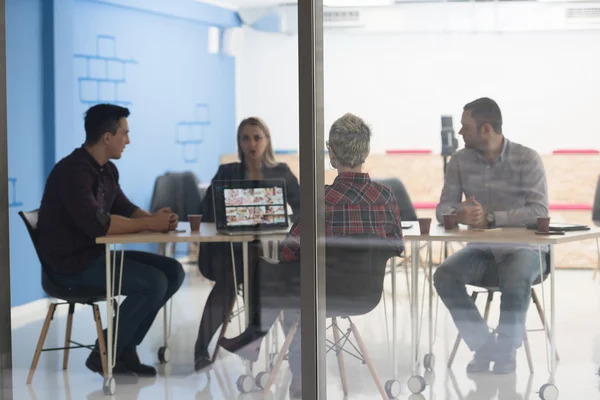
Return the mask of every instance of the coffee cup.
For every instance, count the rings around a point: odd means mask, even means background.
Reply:
[[[538,217],[537,220],[537,230],[538,232],[547,233],[549,232],[550,218],[551,217]]]
[[[457,228],[457,215],[453,213],[449,213],[451,214],[444,214],[443,216],[443,220],[444,226],[446,230],[452,230]]]
[[[418,220],[420,229],[420,233],[423,235],[428,235],[430,231],[430,228],[432,219],[430,218],[419,218]]]
[[[200,229],[200,227],[202,219],[202,214],[191,214],[189,215],[188,216],[188,220],[190,224],[190,228],[192,232],[198,232]]]

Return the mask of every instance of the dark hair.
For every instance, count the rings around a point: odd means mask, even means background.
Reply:
[[[98,104],[88,109],[85,114],[85,118],[86,144],[91,145],[98,143],[106,132],[110,132],[114,135],[117,131],[120,118],[126,118],[130,115],[130,111],[127,108],[111,104]]]
[[[471,114],[477,123],[478,127],[479,127],[486,123],[490,124],[496,133],[502,134],[502,118],[501,111],[497,103],[493,100],[489,98],[480,98],[465,105],[463,110],[471,110]]]

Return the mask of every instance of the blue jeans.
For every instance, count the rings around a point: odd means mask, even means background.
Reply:
[[[175,259],[150,253],[134,251],[124,251],[122,287],[120,292],[127,298],[121,303],[117,348],[117,355],[122,354],[124,350],[131,350],[141,343],[151,326],[157,314],[164,305],[182,285],[185,275],[181,264]],[[81,286],[106,289],[106,262],[104,256],[95,260],[81,272],[72,275],[52,274],[52,278],[57,284],[67,286]],[[116,263],[115,286],[118,288],[121,252],[116,253]],[[113,326],[116,327],[116,313]]]
[[[477,351],[487,342],[490,332],[484,320],[466,290],[466,284],[488,287],[498,287],[502,294],[499,324],[496,331],[500,337],[516,348],[521,346],[524,335],[526,315],[531,299],[531,286],[540,275],[540,263],[538,250],[522,248],[507,253],[499,262],[489,249],[468,247],[450,256],[434,273],[434,284],[438,294],[450,312],[461,336],[472,351]],[[543,271],[546,269],[545,253],[542,253]]]

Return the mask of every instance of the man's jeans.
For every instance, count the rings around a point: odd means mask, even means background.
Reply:
[[[434,283],[438,294],[449,310],[461,336],[473,352],[479,350],[489,338],[490,332],[486,324],[466,290],[466,284],[488,287],[498,287],[502,294],[499,325],[496,330],[499,336],[515,348],[519,348],[523,341],[526,316],[531,298],[531,285],[540,275],[540,261],[537,249],[518,248],[509,252],[498,262],[491,250],[478,247],[468,247],[449,257],[435,272]],[[545,253],[542,252],[542,270],[546,270]]]
[[[120,321],[119,325],[117,355],[122,354],[123,350],[131,350],[141,343],[151,326],[158,312],[180,287],[184,279],[185,274],[180,263],[174,259],[150,253],[133,251],[125,251],[121,294],[127,297],[120,306]],[[106,289],[106,276],[105,255],[90,264],[81,272],[72,275],[52,274],[52,278],[57,284],[67,286],[79,286]],[[118,251],[116,258],[115,286],[118,288],[121,252]],[[113,326],[116,327],[116,313]]]

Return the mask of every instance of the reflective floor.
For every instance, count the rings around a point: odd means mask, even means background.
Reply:
[[[434,372],[427,375],[430,384],[422,395],[411,395],[406,385],[410,372],[410,320],[404,272],[398,271],[398,333],[396,377],[402,385],[400,399],[435,399],[442,400],[465,399],[537,399],[540,386],[548,380],[545,336],[543,332],[531,332],[529,336],[533,354],[535,373],[530,376],[524,349],[519,349],[517,373],[509,376],[480,375],[474,378],[465,374],[465,367],[472,355],[462,343],[452,370],[446,369],[446,361],[456,337],[456,331],[443,305],[439,303],[434,352],[437,359]],[[160,375],[157,379],[143,380],[137,385],[122,385],[117,387],[116,399],[217,399],[260,398],[259,394],[240,395],[235,383],[246,367],[237,356],[223,352],[212,373],[197,375],[193,370],[193,346],[203,305],[210,287],[209,282],[201,278],[194,267],[190,267],[187,281],[175,298],[170,342],[171,362],[167,367],[160,366]],[[592,281],[592,271],[561,271],[557,275],[558,350],[561,358],[556,379],[561,399],[585,399],[600,398],[600,378],[596,375],[600,362],[600,281]],[[26,385],[29,366],[44,318],[43,312],[20,319],[13,332],[14,399],[104,399],[101,377],[90,372],[84,366],[88,350],[72,350],[67,372],[62,370],[63,352],[43,353],[31,387]],[[356,318],[356,323],[383,382],[394,377],[391,354],[391,290],[389,275],[386,281],[386,300],[389,334],[387,334],[384,301],[369,315]],[[366,365],[347,355],[345,359],[349,390],[348,399],[376,399],[380,397]],[[76,311],[73,329],[73,340],[93,344],[95,331],[90,307]],[[149,335],[139,350],[143,361],[158,365],[157,351],[163,340],[162,315],[154,325]],[[330,399],[344,399],[336,356],[330,353],[327,358],[327,392]],[[61,347],[64,339],[66,320],[64,310],[54,318],[45,347]],[[291,377],[285,361],[273,391],[273,399],[287,399]],[[535,308],[531,306],[528,322],[528,329],[537,329],[541,327]],[[263,355],[254,368],[254,374],[264,370],[267,351],[263,345]],[[421,345],[422,353],[427,352],[427,321],[425,317]],[[497,324],[498,300],[492,305],[491,322]],[[234,336],[239,328],[234,320],[226,336]],[[549,306],[549,285],[545,289],[546,302]],[[480,310],[484,305],[484,296],[480,296]],[[283,343],[283,334],[279,332],[279,344]],[[538,287],[538,295],[542,298],[542,290]]]

